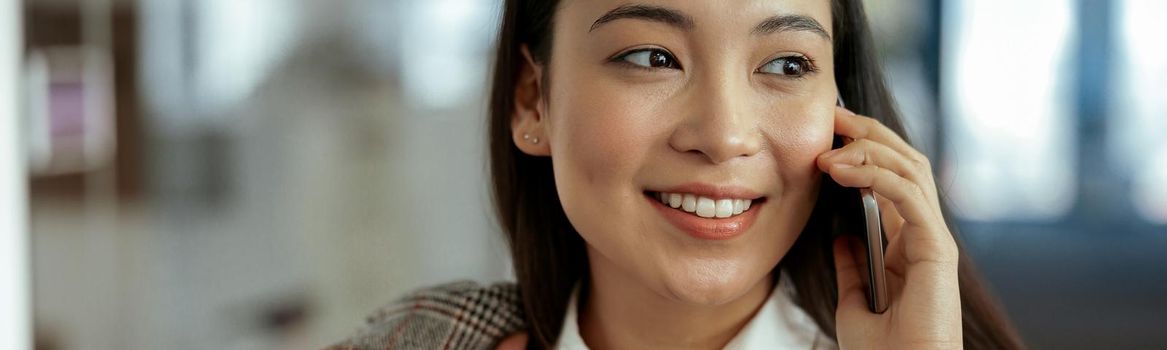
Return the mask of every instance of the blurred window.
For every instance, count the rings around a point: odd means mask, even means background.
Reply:
[[[146,103],[164,128],[180,128],[196,119],[221,115],[224,110],[246,99],[294,48],[301,23],[299,7],[295,3],[281,0],[154,0],[142,2],[142,55]]]
[[[1163,33],[1167,33],[1167,20],[1163,19],[1167,11],[1167,2],[1156,0],[1127,0],[1117,3],[1115,14],[1119,28],[1114,32],[1117,50],[1116,83],[1111,95],[1115,102],[1111,106],[1110,146],[1112,165],[1125,174],[1131,174],[1132,204],[1143,217],[1155,223],[1167,224],[1167,143],[1163,142],[1167,127],[1167,98],[1163,95],[1167,88],[1167,47],[1164,43]]]
[[[951,184],[949,191],[957,216],[974,221],[1050,221],[1058,219],[1072,209],[1076,186],[1076,153],[1075,114],[1072,106],[1074,67],[1072,45],[1075,41],[1074,1],[1066,0],[1009,1],[1004,0],[952,0],[944,3],[941,59],[946,63],[941,72],[942,93],[946,130],[942,183]]]
[[[192,3],[197,7],[196,41],[198,56],[194,64],[197,91],[200,104],[212,112],[237,103],[247,97],[267,76],[283,58],[289,54],[296,35],[297,7],[291,2],[279,0],[199,0]]]
[[[403,14],[409,14],[400,19],[407,31],[401,38],[401,71],[406,101],[427,109],[446,109],[460,106],[481,95],[487,84],[491,60],[490,55],[496,33],[496,21],[492,19],[498,15],[499,4],[488,0],[414,0],[405,2]]]

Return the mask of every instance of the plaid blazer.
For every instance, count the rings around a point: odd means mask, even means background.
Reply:
[[[492,349],[506,336],[526,328],[517,286],[513,283],[498,283],[488,286],[483,286],[471,281],[459,281],[413,292],[399,300],[374,312],[367,320],[366,325],[349,339],[327,348],[328,350],[407,349]]]

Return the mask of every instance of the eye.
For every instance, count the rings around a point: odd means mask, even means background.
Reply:
[[[617,56],[614,61],[622,62],[632,64],[639,67],[648,68],[680,69],[680,65],[672,55],[666,51],[661,49],[639,49]]]
[[[758,72],[793,77],[801,77],[816,70],[813,64],[808,58],[800,56],[788,56],[774,59],[758,69]]]

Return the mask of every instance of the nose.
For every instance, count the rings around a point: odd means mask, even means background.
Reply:
[[[762,137],[756,118],[748,109],[749,89],[749,82],[733,78],[729,73],[710,76],[706,84],[698,84],[689,95],[685,110],[689,112],[674,131],[669,140],[670,147],[679,152],[702,154],[710,163],[719,164],[738,157],[749,157],[759,152],[762,146]]]

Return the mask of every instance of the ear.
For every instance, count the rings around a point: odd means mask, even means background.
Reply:
[[[522,152],[534,156],[550,156],[550,150],[547,130],[546,105],[543,94],[543,66],[535,63],[526,44],[520,48],[523,58],[514,89],[514,110],[511,121],[511,126],[513,142]]]

